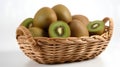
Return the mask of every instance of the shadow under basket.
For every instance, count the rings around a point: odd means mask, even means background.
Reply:
[[[76,37],[60,38],[56,38],[40,37],[32,37],[32,36],[29,30],[23,26],[19,26],[16,31],[16,38],[20,47],[20,48],[24,53],[25,55],[39,63],[45,64],[49,64],[62,63],[71,62],[87,60],[94,58],[100,54],[107,46],[109,42],[112,35],[113,27],[113,22],[111,18],[110,18],[107,17],[102,20],[106,22],[109,21],[109,25],[107,26],[105,26],[105,30],[103,34],[101,35],[95,35],[88,37]]]

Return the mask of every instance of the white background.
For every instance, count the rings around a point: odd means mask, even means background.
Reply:
[[[119,0],[58,0],[37,0],[0,0],[0,67],[69,67],[67,66],[72,67],[120,67],[120,63],[119,65],[120,59],[120,43],[119,45],[120,39],[120,20],[119,22],[120,16],[120,4]],[[72,63],[68,64],[52,65],[48,65],[38,64],[35,62],[31,60],[23,54],[24,53],[20,50],[15,37],[16,33],[16,29],[21,22],[26,18],[30,17],[34,17],[34,14],[41,8],[46,6],[48,7],[52,7],[57,4],[62,4],[69,8],[69,11],[70,9],[72,15],[76,14],[80,14],[84,15],[88,17],[90,21],[96,20],[96,19],[100,20],[107,16],[113,18],[114,22],[114,30],[112,38],[108,46],[104,52],[100,55],[94,59],[92,60],[80,62]]]

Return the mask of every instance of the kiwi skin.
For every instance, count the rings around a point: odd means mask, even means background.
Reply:
[[[57,4],[59,5],[52,6],[54,7],[52,8],[55,12],[57,16],[58,20],[65,21],[66,23],[70,23],[68,22],[72,21],[72,17],[70,12],[68,8],[65,6],[61,4]]]
[[[105,23],[103,21],[99,20],[95,20],[95,21],[90,22],[87,27],[89,32],[90,36],[93,35],[100,35],[104,33],[105,27]],[[91,29],[93,25],[94,24],[98,24],[100,26],[102,27],[100,27],[95,29]]]
[[[43,37],[44,35],[44,31],[40,28],[36,27],[33,27],[29,28],[29,30],[31,33],[33,37]]]
[[[71,31],[71,36],[74,37],[89,36],[89,33],[86,26],[80,21],[76,19],[75,19],[73,20],[69,23],[69,24]]]
[[[89,23],[89,20],[86,16],[82,15],[74,15],[73,14],[72,19],[76,19],[80,20],[83,24],[85,24],[86,27]]]
[[[48,7],[44,7],[39,10],[37,12],[34,17],[33,25],[34,27],[38,27],[43,29],[47,29],[51,23],[57,21],[57,17],[55,13],[51,8]]]

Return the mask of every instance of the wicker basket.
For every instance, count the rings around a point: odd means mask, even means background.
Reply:
[[[40,37],[32,37],[32,36],[27,28],[23,27],[24,26],[19,26],[16,31],[16,38],[20,47],[25,54],[26,55],[30,58],[34,60],[39,63],[48,64],[63,63],[70,62],[81,61],[91,59],[99,55],[106,47],[109,42],[112,35],[113,27],[113,22],[111,18],[109,18],[107,17],[102,20],[105,22],[109,21],[109,25],[105,27],[105,32],[101,35],[95,35],[88,37],[76,37],[60,38],[56,38]]]

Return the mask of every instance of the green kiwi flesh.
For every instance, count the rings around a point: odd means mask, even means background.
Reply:
[[[49,36],[52,38],[58,37],[62,37],[65,38],[70,36],[71,34],[71,32],[69,26],[66,22],[62,21],[57,21],[53,23],[49,26]]]
[[[89,23],[87,27],[90,34],[93,35],[99,35],[103,34],[105,27],[105,23],[104,22],[99,20],[95,20],[95,21]]]
[[[33,18],[26,18],[21,24],[21,26],[25,26],[26,28],[30,28],[29,27],[33,22]]]

